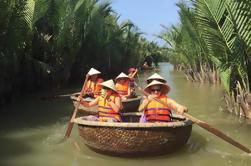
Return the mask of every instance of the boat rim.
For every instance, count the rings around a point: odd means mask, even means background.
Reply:
[[[125,99],[127,100],[122,100],[122,102],[128,102],[137,100],[141,100],[142,98],[142,96],[138,95],[138,96],[131,98]],[[75,95],[73,95],[69,97],[73,100],[77,100],[77,96]],[[94,100],[94,99],[93,98],[93,100]],[[88,99],[88,101],[89,101],[89,100]]]
[[[143,97],[139,95],[139,96],[131,98],[127,98],[126,100],[122,100],[122,102],[128,102],[137,100],[141,100],[142,98]]]
[[[90,121],[82,118],[86,116],[82,116],[74,119],[74,123],[78,124],[79,125],[91,126],[95,127],[106,127],[123,128],[156,128],[165,127],[170,128],[183,127],[187,126],[192,125],[192,121],[187,119],[186,119],[182,121],[164,122],[156,123],[146,122],[148,123],[130,122],[108,122]]]

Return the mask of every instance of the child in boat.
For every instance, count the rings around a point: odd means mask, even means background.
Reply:
[[[100,86],[100,83],[104,82],[103,81],[102,77],[101,79],[100,76],[101,72],[93,68],[91,68],[89,72],[86,74],[89,75],[89,78],[86,85],[84,90],[85,94],[84,98],[88,97],[93,98],[95,98],[99,96],[102,88],[102,86]]]
[[[135,88],[135,77],[138,71],[137,68],[132,68],[134,67],[130,68],[129,67],[128,73],[129,79],[130,77],[129,81],[129,85],[131,92],[131,97],[136,97]]]
[[[109,80],[99,84],[102,85],[102,95],[98,96],[95,100],[88,103],[88,102],[81,100],[81,104],[82,104],[86,107],[90,107],[98,105],[98,117],[93,116],[91,115],[86,118],[88,120],[97,120],[103,122],[121,122],[121,120],[120,111],[122,106],[121,99],[115,87],[113,80]]]
[[[115,86],[118,92],[122,99],[123,100],[124,100],[131,96],[131,90],[129,84],[129,80],[130,80],[129,76],[122,72],[123,73],[121,73],[116,77],[115,82],[116,82]]]
[[[129,67],[128,74],[128,75],[130,79],[134,79],[138,71],[137,68],[135,68],[131,67],[130,69]]]
[[[187,108],[184,106],[179,104],[175,101],[172,99],[167,97],[166,94],[170,91],[170,87],[166,84],[155,80],[145,87],[144,91],[150,94],[149,96],[144,99],[142,103],[139,107],[139,111],[144,111],[145,121],[148,122],[170,122],[171,120],[171,110],[175,110],[179,113],[177,114],[182,114],[185,112],[187,112]],[[167,105],[164,105],[153,99],[155,98],[165,103]],[[143,122],[142,120],[141,118],[141,122]]]

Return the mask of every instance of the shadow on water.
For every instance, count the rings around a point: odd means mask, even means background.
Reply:
[[[57,144],[61,144],[64,146],[63,138],[65,130],[65,126],[71,115],[74,108],[70,99],[68,98],[53,100],[42,100],[37,97],[28,96],[15,100],[11,106],[5,108],[0,111],[0,148],[1,146],[0,154],[1,158],[0,161],[0,165],[6,165],[10,164],[13,160],[13,158],[18,159],[30,154],[34,153],[34,149],[38,153],[37,148],[45,145],[48,146],[57,146]]]
[[[35,98],[36,99],[29,98],[27,99],[22,99],[13,104],[12,106],[6,109],[2,112],[0,114],[0,125],[1,123],[0,132],[2,131],[9,130],[7,131],[15,130],[19,130],[23,128],[35,128],[41,126],[47,126],[59,121],[65,122],[69,119],[72,112],[74,108],[70,99],[65,99],[53,100],[43,101],[39,99]]]
[[[200,134],[197,132],[193,130],[191,134],[191,136],[187,143],[185,149],[186,147],[187,152],[191,153],[195,153],[199,151],[204,149],[206,145],[207,142],[205,137]]]
[[[12,157],[13,156],[24,155],[26,153],[30,153],[32,150],[32,148],[24,142],[21,140],[14,139],[2,137],[0,137],[0,142],[2,143],[1,145],[1,149],[0,154],[1,158],[3,158],[7,159]],[[0,159],[0,165],[4,165],[3,164],[1,164],[2,159],[1,161]]]

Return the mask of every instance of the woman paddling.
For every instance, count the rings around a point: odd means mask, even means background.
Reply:
[[[179,113],[177,114],[182,114],[185,112],[187,112],[187,108],[184,106],[179,104],[175,101],[172,99],[167,97],[166,94],[170,91],[170,87],[166,84],[155,80],[145,87],[144,91],[150,94],[149,96],[145,98],[139,108],[139,111],[144,111],[145,119],[146,122],[168,122],[172,121],[171,116],[170,118],[171,112],[171,110],[175,110]],[[153,99],[155,98],[167,104],[167,106],[163,105]],[[142,119],[141,122],[143,122]]]
[[[120,114],[121,106],[122,108],[121,100],[120,96],[119,96],[114,84],[113,80],[109,80],[99,84],[103,86],[102,91],[102,95],[98,96],[94,101],[88,102],[81,100],[81,104],[82,104],[86,107],[92,107],[98,105],[98,116],[93,116],[91,115],[86,117],[87,120],[92,120],[104,122],[121,122],[121,118]]]

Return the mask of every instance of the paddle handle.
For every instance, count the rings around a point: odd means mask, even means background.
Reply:
[[[191,121],[204,129],[205,129],[215,135],[227,142],[244,151],[250,154],[251,152],[251,150],[245,146],[234,140],[230,137],[225,134],[221,131],[211,126],[207,123],[200,120],[192,116],[187,113],[184,113],[184,115],[187,119],[191,120]],[[161,104],[167,106],[168,108],[168,105],[164,102],[156,98],[153,98],[153,99]],[[147,96],[149,95],[148,93],[143,90],[136,84],[140,92]]]
[[[73,95],[77,95],[79,93],[72,93],[70,94],[57,95],[51,96],[41,97],[42,100],[57,99],[67,97],[69,97]]]
[[[81,102],[79,101],[81,100],[77,101],[77,103],[72,115],[68,123],[68,126],[65,134],[64,139],[66,139],[70,137],[71,133],[74,123],[75,122],[73,122],[76,117],[77,113],[79,107]],[[89,77],[89,75],[87,74],[83,85],[82,88],[80,95],[81,98],[83,96],[87,81]]]

